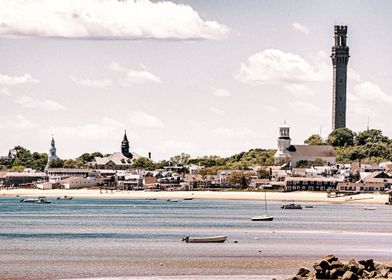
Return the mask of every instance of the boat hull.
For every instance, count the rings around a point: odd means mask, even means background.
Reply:
[[[208,237],[192,238],[188,236],[183,239],[186,243],[222,243],[226,241],[227,237],[228,236],[220,236]]]
[[[254,216],[256,217],[252,217],[251,220],[254,221],[273,221],[273,218],[275,217],[271,216]]]

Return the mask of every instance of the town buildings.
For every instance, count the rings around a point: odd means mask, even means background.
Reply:
[[[324,161],[326,165],[332,165],[336,163],[336,153],[334,149],[331,145],[292,145],[290,135],[290,128],[286,123],[279,127],[279,135],[278,140],[277,151],[274,157],[275,165],[280,165],[289,164],[289,166],[293,168],[297,166],[300,161],[311,161],[320,160]]]

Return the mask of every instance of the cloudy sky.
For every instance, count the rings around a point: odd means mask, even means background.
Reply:
[[[286,119],[292,128],[291,135],[294,143],[301,143],[308,135],[321,132],[324,138],[331,130],[332,70],[329,56],[333,42],[333,28],[335,24],[348,25],[348,44],[350,49],[347,126],[356,131],[365,129],[369,118],[371,127],[382,129],[386,135],[391,136],[390,113],[392,106],[391,51],[392,40],[391,1],[283,1],[229,0],[221,1],[187,0],[159,1],[73,0],[0,0],[0,154],[4,155],[13,146],[22,145],[32,150],[43,152],[48,151],[51,135],[55,136],[59,156],[63,158],[77,157],[84,152],[100,151],[105,153],[119,151],[124,129],[128,132],[132,150],[142,155],[152,152],[153,159],[158,160],[183,152],[196,156],[211,154],[224,156],[257,147],[275,148],[278,127]]]

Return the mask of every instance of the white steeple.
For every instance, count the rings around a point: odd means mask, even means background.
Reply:
[[[279,127],[279,137],[277,143],[278,145],[276,154],[274,156],[275,164],[277,165],[281,165],[287,162],[288,161],[290,156],[288,150],[287,152],[287,148],[291,145],[290,131],[290,127],[286,124],[285,120],[283,125]]]
[[[51,144],[51,148],[49,150],[49,154],[48,161],[52,161],[57,159],[58,158],[56,154],[56,152],[55,141],[53,137],[52,136]]]

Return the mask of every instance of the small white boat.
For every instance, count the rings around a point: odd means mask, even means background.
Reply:
[[[288,204],[283,204],[281,207],[281,209],[302,209],[302,206],[298,204],[290,203]]]
[[[71,200],[74,198],[66,195],[62,197],[61,196],[56,198],[58,199],[56,200]]]
[[[222,243],[226,241],[227,240],[227,236],[222,236],[204,237],[191,237],[188,235],[181,240],[184,241],[187,243]]]
[[[265,209],[265,214],[260,216],[255,216],[251,218],[251,221],[273,221],[274,216],[268,215],[267,208],[268,208],[267,205],[266,192],[264,192],[265,196],[264,195]]]
[[[364,206],[364,208],[362,209],[367,210],[376,210],[377,208],[376,207],[368,206]]]
[[[176,199],[167,199],[167,202],[177,202],[180,200]]]
[[[263,215],[261,216],[255,216],[250,219],[253,221],[273,221],[274,216],[273,218],[273,216]]]
[[[27,198],[20,200],[21,203],[25,203],[42,204],[48,204],[52,203],[45,198],[47,197],[40,197],[36,198]]]

